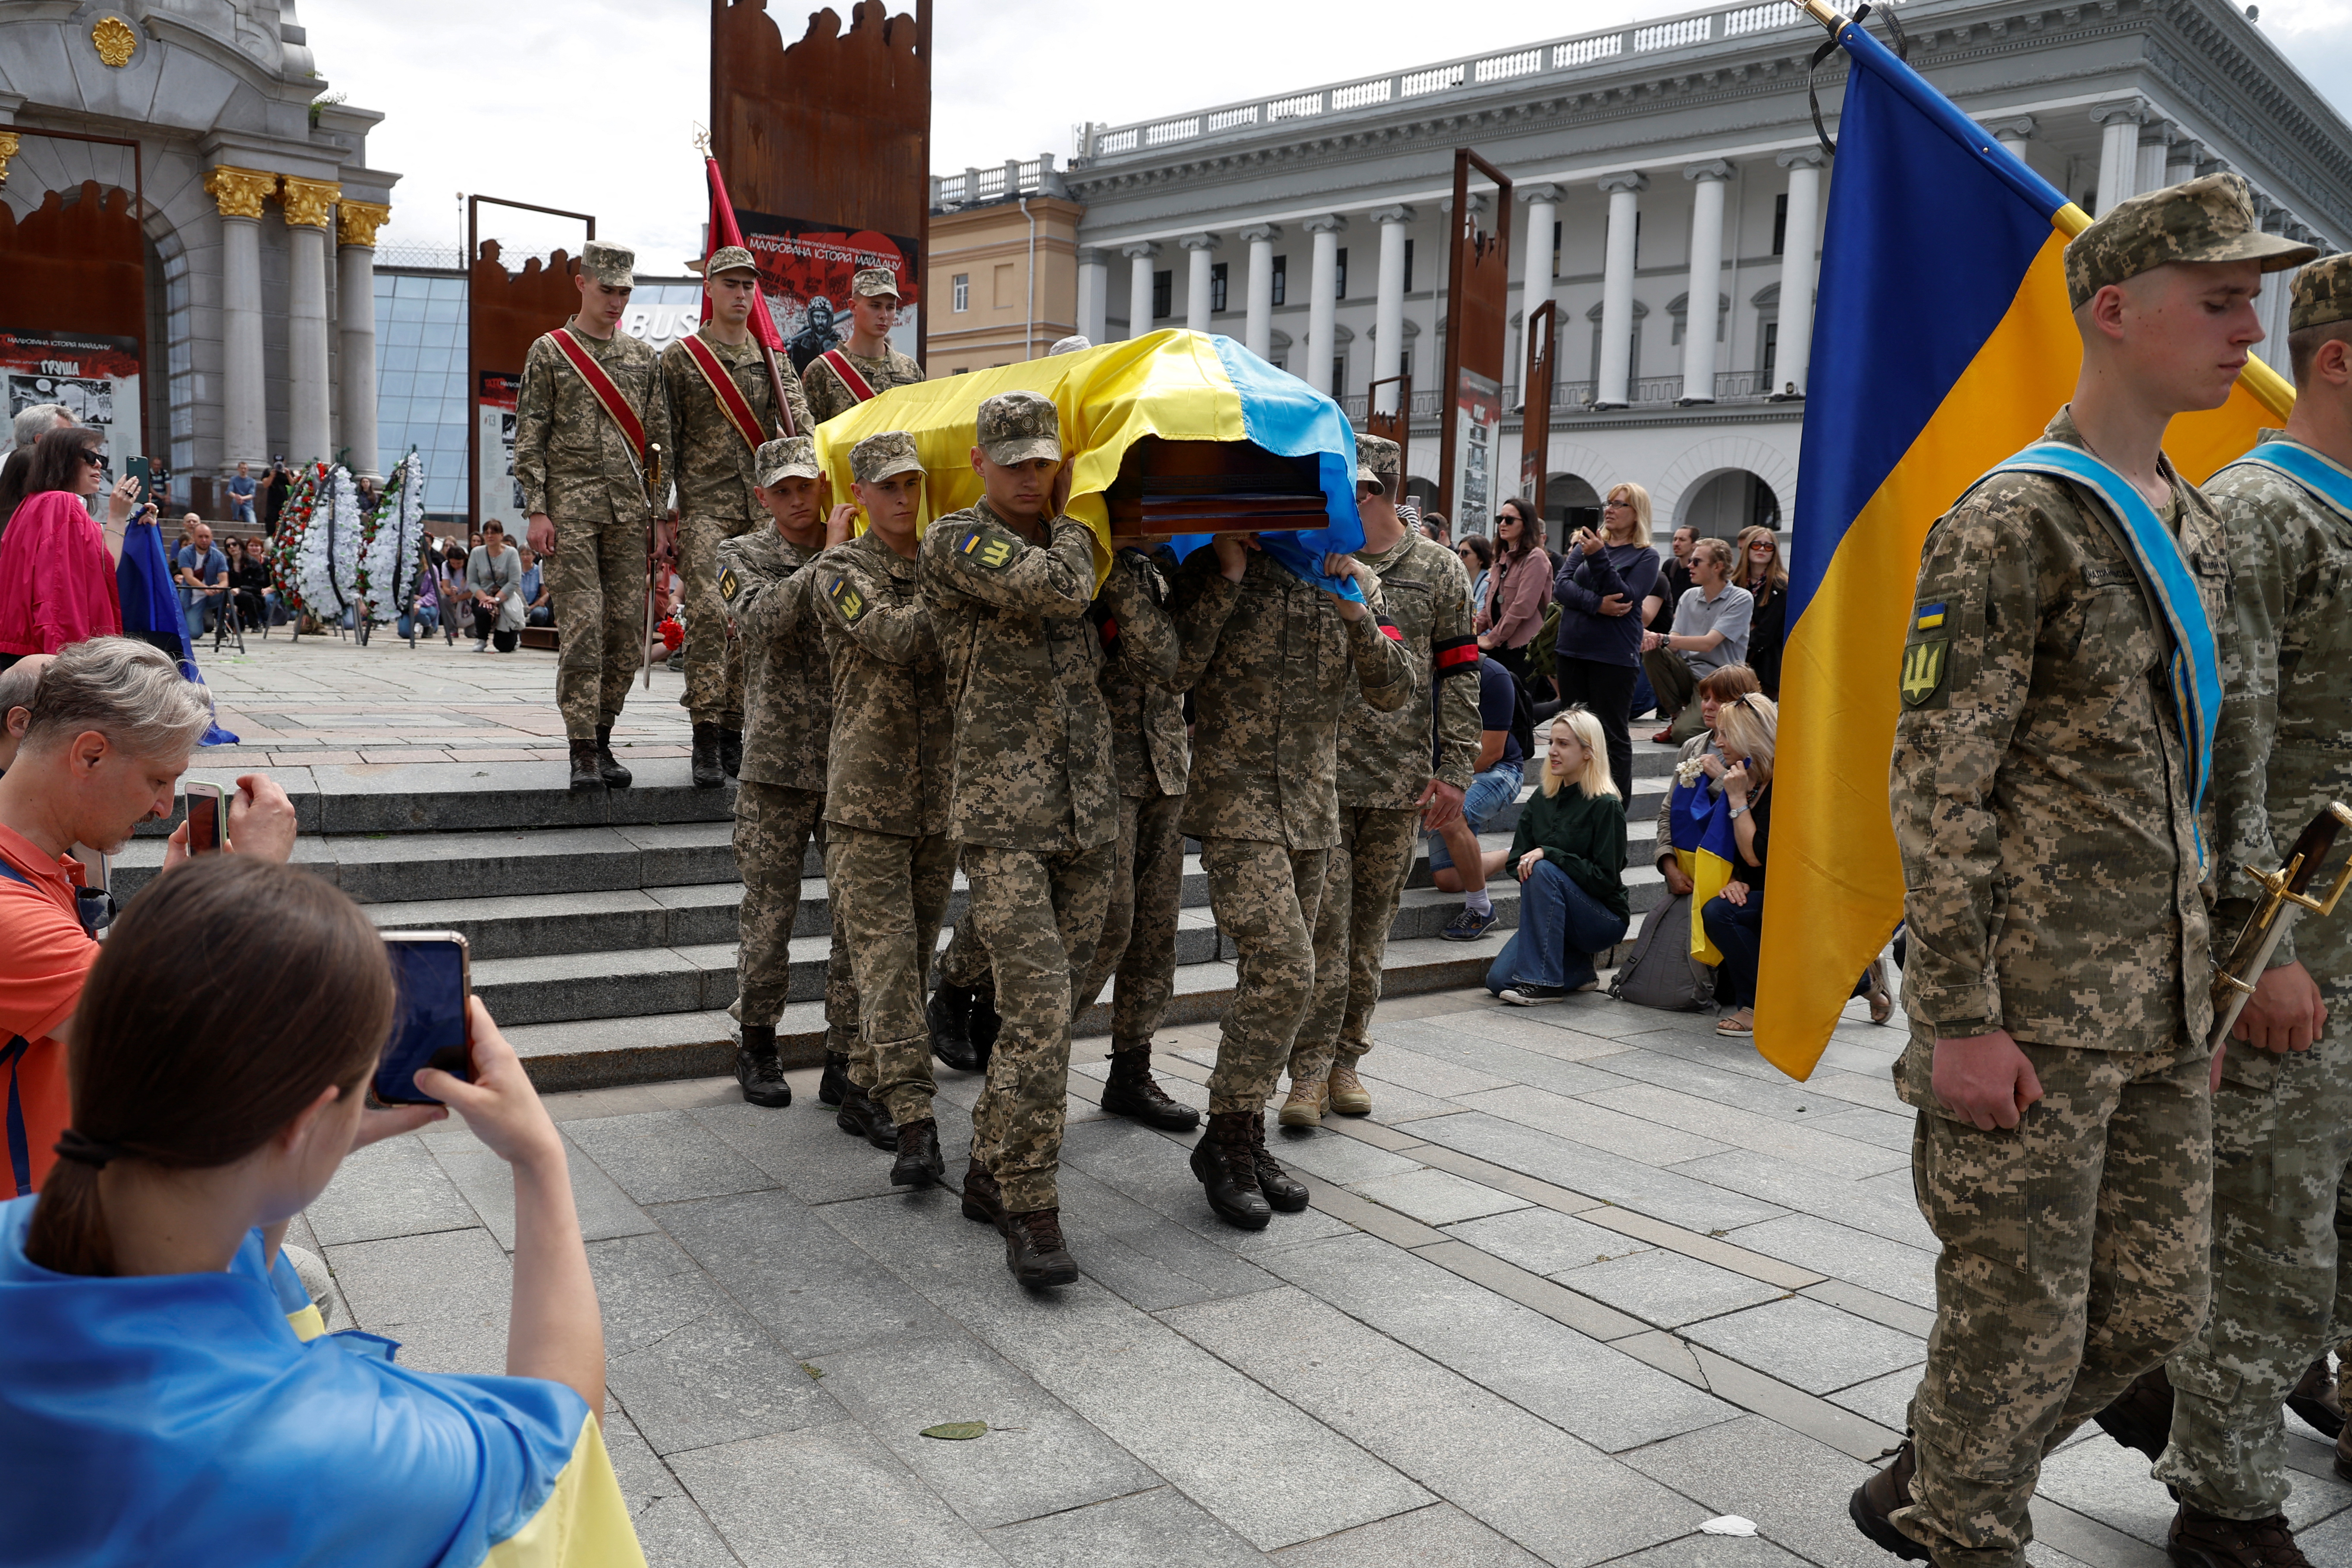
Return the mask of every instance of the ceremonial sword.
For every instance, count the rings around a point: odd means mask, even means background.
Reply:
[[[2218,1049],[2224,1044],[2280,941],[2306,910],[2324,916],[2332,912],[2352,881],[2352,856],[2348,858],[2324,899],[2312,895],[2324,859],[2333,849],[2341,829],[2352,826],[2352,808],[2332,800],[2300,834],[2284,865],[2274,873],[2250,869],[2247,873],[2263,886],[2264,894],[2216,972],[2211,987],[2215,1021],[2208,1048]]]

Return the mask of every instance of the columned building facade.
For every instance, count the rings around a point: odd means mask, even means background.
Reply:
[[[278,453],[298,462],[341,456],[358,474],[381,474],[373,268],[377,230],[386,218],[396,175],[369,167],[365,138],[383,115],[328,97],[292,0],[152,0],[123,9],[68,0],[37,0],[0,9],[0,188],[18,237],[37,233],[43,210],[64,222],[80,203],[142,192],[126,265],[143,265],[148,304],[141,327],[140,447],[176,475],[173,501],[221,515],[221,485],[241,460],[260,475]],[[58,300],[0,299],[0,333],[47,331]]]
[[[1824,34],[1784,0],[1751,1],[1130,124],[1089,124],[1066,182],[1086,211],[1078,228],[1077,320],[1097,342],[1174,325],[1227,333],[1362,415],[1370,383],[1409,373],[1416,408],[1408,472],[1417,492],[1434,489],[1454,148],[1470,146],[1514,181],[1507,409],[1519,406],[1526,312],[1551,300],[1559,324],[1544,505],[1556,534],[1621,479],[1649,488],[1660,532],[1685,521],[1718,535],[1757,521],[1786,526],[1794,496],[1812,318],[1822,230],[1834,164],[1808,112],[1806,61]],[[2058,188],[2095,215],[2126,195],[2202,173],[2235,169],[2253,185],[2265,226],[2338,249],[2352,242],[2352,125],[2306,85],[2242,9],[2222,0],[2103,0],[2044,7],[1975,0],[1913,0],[1899,6],[1913,66]],[[1832,135],[1845,77],[1834,57],[1814,79]],[[2266,289],[2267,357],[2284,366],[2283,289]],[[1475,222],[1495,232],[1494,187],[1475,183]],[[1518,473],[1517,418],[1506,419],[1500,471]]]

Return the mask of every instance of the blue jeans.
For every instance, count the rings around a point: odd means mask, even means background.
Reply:
[[[203,637],[221,616],[221,604],[212,594],[194,590],[182,589],[181,595],[187,634],[192,642]]]
[[[1744,905],[1734,905],[1719,895],[1710,900],[1702,909],[1702,921],[1709,941],[1724,954],[1718,970],[1720,999],[1732,1008],[1754,1006],[1759,958],[1763,900],[1761,889],[1750,889]]]
[[[255,522],[254,502],[250,496],[240,498],[232,496],[232,510],[235,520],[250,526]]]
[[[1522,886],[1518,926],[1487,972],[1486,987],[1496,994],[1515,983],[1574,989],[1597,978],[1591,956],[1622,940],[1630,923],[1584,891],[1556,863],[1540,859]]]
[[[1465,822],[1475,836],[1519,795],[1524,780],[1518,763],[1505,763],[1475,775],[1465,793],[1463,805]],[[1453,867],[1454,862],[1441,835],[1427,834],[1429,863],[1433,870]]]
[[[1646,670],[1639,670],[1630,701],[1629,715],[1637,716],[1652,712],[1656,708],[1656,697],[1648,680]]]

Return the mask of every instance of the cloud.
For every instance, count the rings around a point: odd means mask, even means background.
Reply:
[[[578,0],[555,10],[478,0],[302,0],[302,15],[327,85],[387,117],[369,140],[372,164],[402,173],[384,243],[459,246],[464,233],[459,190],[596,214],[600,236],[636,247],[644,270],[670,273],[698,250],[706,201],[692,134],[708,114],[708,0]],[[1567,13],[1553,0],[1497,0],[1447,14],[1441,32],[1425,0],[1322,0],[1280,6],[1257,0],[1191,0],[1176,8],[1107,6],[1095,0],[939,0],[932,165],[939,173],[1073,150],[1073,127],[1090,119],[1119,123],[1380,73],[1440,58],[1503,48],[1558,35],[1565,16],[1591,27],[1685,10],[1689,0],[1583,0]],[[2352,104],[2352,0],[2265,0],[2259,26],[2315,89],[2341,106]],[[501,212],[485,224],[517,253],[578,242],[577,224]],[[804,12],[791,0],[770,0],[787,37],[796,37]]]

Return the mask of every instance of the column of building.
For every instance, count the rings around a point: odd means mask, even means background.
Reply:
[[[2134,194],[2159,189],[2166,185],[2165,171],[2169,159],[2169,146],[2179,132],[2173,122],[2151,115],[2147,122],[2141,127],[2138,142],[2135,170]]]
[[[1273,243],[1282,236],[1278,225],[1260,224],[1241,229],[1241,237],[1248,243],[1249,254],[1244,342],[1248,351],[1263,359],[1271,358],[1273,292]]]
[[[1085,248],[1078,252],[1076,330],[1097,346],[1107,341],[1108,301],[1109,284],[1109,261],[1102,249]]]
[[[1552,298],[1554,236],[1559,204],[1566,194],[1556,184],[1543,184],[1520,188],[1514,194],[1528,201],[1523,270],[1521,352],[1516,364],[1507,367],[1507,379],[1520,382],[1520,397],[1523,403],[1531,390],[1525,383],[1528,358],[1526,346],[1533,342],[1534,321],[1538,310]],[[1557,348],[1558,335],[1555,329],[1553,380],[1559,380]]]
[[[1593,406],[1603,408],[1620,407],[1628,403],[1633,369],[1631,359],[1634,276],[1639,193],[1647,188],[1647,177],[1636,170],[1605,175],[1599,183],[1599,189],[1609,197],[1603,273],[1601,330]]]
[[[289,409],[289,455],[299,461],[333,458],[326,270],[326,235],[341,189],[333,183],[284,175],[281,198],[289,240],[288,312],[288,381]]]
[[[1372,382],[1387,382],[1402,374],[1404,336],[1405,250],[1408,226],[1416,214],[1409,205],[1394,205],[1377,209],[1369,216],[1379,227],[1381,237],[1375,295]],[[1381,386],[1376,402],[1367,401],[1367,412],[1396,413],[1399,386]]]
[[[2027,144],[2037,132],[2037,124],[2032,116],[2023,115],[2000,121],[1983,122],[1986,129],[1993,133],[2002,147],[2012,153],[2021,162],[2028,161]]]
[[[1122,254],[1130,260],[1129,339],[1137,339],[1148,334],[1153,328],[1153,284],[1154,262],[1160,250],[1156,243],[1141,242],[1122,247]]]
[[[1202,232],[1182,237],[1178,243],[1189,254],[1185,322],[1187,330],[1198,332],[1209,332],[1212,327],[1213,253],[1223,237],[1213,232]]]
[[[220,383],[223,422],[223,478],[233,476],[237,462],[247,463],[256,474],[267,468],[268,458],[258,228],[264,202],[275,192],[278,177],[266,172],[222,164],[205,172],[203,189],[215,200],[223,228],[223,359]]]
[[[1330,395],[1338,280],[1338,236],[1348,225],[1344,216],[1327,214],[1307,219],[1302,226],[1313,237],[1306,371],[1304,378],[1315,391]]]
[[[1780,384],[1777,394],[1802,395],[1808,384],[1817,263],[1816,248],[1820,222],[1820,181],[1824,154],[1817,148],[1804,148],[1779,153],[1775,162],[1789,171],[1779,295],[1775,381]]]
[[[341,436],[353,470],[363,477],[382,478],[382,457],[379,449],[373,276],[376,230],[389,216],[389,205],[343,200],[338,205],[339,347]]]
[[[2090,120],[2103,127],[2095,217],[2105,215],[2118,202],[2135,194],[2137,187],[2139,129],[2149,115],[2145,105],[2136,100],[2126,104],[2105,106],[2091,111]]]
[[[1720,158],[1687,165],[1682,172],[1694,189],[1685,302],[1682,404],[1713,403],[1718,358],[1717,333],[1719,287],[1723,257],[1725,192],[1733,168]]]

